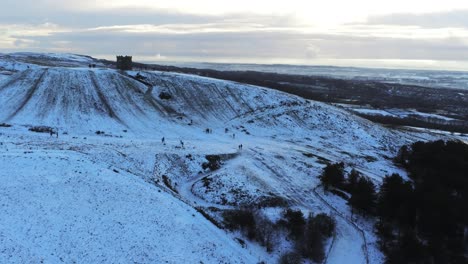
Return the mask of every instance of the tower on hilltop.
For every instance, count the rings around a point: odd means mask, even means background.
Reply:
[[[132,65],[132,56],[117,56],[117,59],[116,68],[120,70],[132,70],[133,66]]]

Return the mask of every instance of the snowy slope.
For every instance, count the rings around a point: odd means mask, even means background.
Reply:
[[[126,172],[117,172],[101,164],[88,160],[86,156],[66,151],[45,150],[25,152],[23,148],[6,145],[2,147],[0,177],[2,184],[0,191],[2,210],[0,220],[0,262],[5,263],[77,263],[127,263],[131,262],[144,263],[197,263],[201,261],[205,263],[254,263],[262,260],[242,247],[222,231],[216,228],[192,208],[157,188]]]
[[[34,70],[28,70],[18,73],[0,85],[0,102],[3,106],[0,119],[7,122],[31,124],[40,123],[44,125],[63,127],[64,129],[92,131],[100,127],[104,129],[123,129],[135,125],[140,127],[144,123],[150,123],[147,115],[155,117],[155,109],[145,101],[144,94],[146,87],[114,71],[106,70],[73,69],[63,68],[43,68]]]
[[[47,262],[82,262],[194,263],[200,261],[207,263],[256,263],[263,260],[272,263],[283,253],[280,249],[272,254],[249,242],[244,249],[234,239],[236,234],[221,231],[195,211],[195,207],[223,209],[245,204],[258,204],[278,197],[289,205],[310,212],[331,214],[338,220],[337,235],[329,244],[328,263],[382,263],[382,256],[376,246],[371,224],[350,222],[346,205],[320,192],[318,176],[326,162],[344,161],[348,167],[354,167],[379,183],[384,175],[396,172],[404,174],[391,160],[400,146],[417,140],[437,138],[431,134],[394,130],[375,124],[335,107],[264,88],[182,74],[155,72],[139,72],[145,79],[139,82],[135,77],[138,72],[123,72],[107,69],[87,69],[92,58],[72,55],[18,55],[10,56],[0,55],[0,65],[10,72],[0,79],[0,121],[14,126],[0,128],[0,181],[6,183],[0,187],[2,211],[0,221],[0,262],[37,262],[43,259]],[[28,131],[29,127],[46,125],[58,129],[60,134],[58,139]],[[219,155],[222,159],[221,169],[214,171],[202,168],[207,155]],[[9,65],[25,65],[25,58],[42,62],[13,70]],[[171,96],[162,100],[161,93]],[[106,133],[97,135],[98,130]]]
[[[95,64],[98,66],[102,66],[102,63],[92,57],[80,55],[72,54],[48,53],[17,52],[19,53],[1,54],[0,52],[0,69],[4,68],[2,69],[13,71],[17,71],[24,70],[28,68],[38,68],[43,66],[46,67],[50,66],[53,67],[86,67],[90,64]]]

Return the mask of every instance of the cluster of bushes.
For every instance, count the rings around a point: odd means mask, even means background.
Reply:
[[[221,156],[217,155],[206,155],[205,157],[207,161],[207,162],[202,163],[202,166],[203,170],[209,169],[212,171],[218,170],[221,166]]]
[[[42,133],[55,133],[55,131],[52,127],[44,126],[32,126],[34,127],[30,127],[28,130],[33,132]]]
[[[289,237],[295,244],[296,254],[300,254],[304,258],[310,259],[316,262],[323,262],[325,255],[325,241],[333,235],[335,231],[335,221],[329,216],[325,214],[310,215],[305,219],[301,211],[296,211],[288,209],[283,214],[283,218],[277,223],[281,226],[285,227],[288,232]]]
[[[323,261],[325,254],[325,241],[333,235],[335,231],[335,222],[330,216],[323,214],[309,215],[306,219],[302,212],[288,209],[283,212],[280,221],[273,222],[258,211],[250,208],[230,210],[223,212],[224,226],[231,230],[238,230],[249,239],[257,242],[266,248],[268,252],[272,252],[282,238],[293,242],[294,247],[294,251],[286,254],[281,258],[283,262],[287,260],[304,258],[319,262]]]
[[[377,196],[376,187],[370,179],[362,175],[359,171],[352,169],[351,172],[345,175],[345,166],[343,162],[339,163],[329,164],[324,168],[322,175],[319,177],[325,189],[347,200],[350,206],[359,213],[364,214],[374,214]],[[349,196],[342,191],[345,191],[351,195]]]
[[[163,100],[168,100],[172,99],[172,95],[166,92],[162,92],[159,94],[159,98]]]
[[[171,190],[176,193],[178,193],[178,190],[177,192],[176,186],[173,186],[171,181],[169,177],[166,175],[162,175],[163,182],[167,188],[168,187]],[[174,184],[177,185],[177,184],[178,183]]]
[[[407,170],[410,180],[406,180],[397,174],[386,176],[381,184],[379,192],[375,192],[375,186],[367,179],[355,171],[351,171],[345,181],[344,176],[344,166],[340,164],[331,164],[326,167],[321,178],[325,186],[342,189],[352,193],[348,203],[365,216],[373,217],[376,221],[375,229],[379,237],[381,249],[387,255],[387,263],[468,263],[467,253],[468,247],[468,145],[459,141],[437,141],[433,142],[417,142],[409,146],[403,146],[394,160]]]

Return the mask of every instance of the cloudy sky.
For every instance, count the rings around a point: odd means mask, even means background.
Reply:
[[[115,54],[130,54],[140,61],[152,62],[171,61],[276,63],[324,65],[336,65],[449,69],[468,70],[468,0],[329,0],[325,1],[305,0],[276,1],[272,0],[237,0],[233,1],[211,0],[51,0],[0,0],[0,52],[32,51],[49,52],[67,52],[90,55],[101,58],[113,58]]]

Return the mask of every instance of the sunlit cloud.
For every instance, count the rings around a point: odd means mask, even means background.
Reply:
[[[124,0],[105,1],[101,0],[66,1],[58,0],[5,0],[0,11],[0,52],[26,51],[54,51],[78,53],[109,58],[117,54],[130,53],[140,60],[169,61],[198,61],[314,64],[341,60],[350,63],[362,63],[375,60],[376,64],[385,61],[393,65],[405,61],[413,65],[420,61],[422,65],[448,64],[442,62],[468,62],[468,1],[448,0],[443,1],[419,0],[372,1],[368,0],[344,1],[333,0],[325,1],[254,1],[174,0],[170,1]]]

